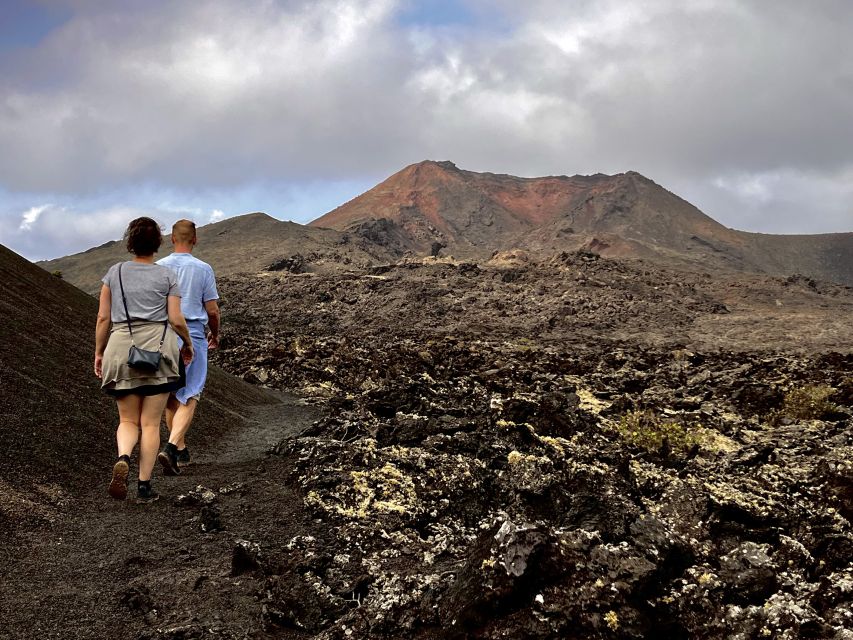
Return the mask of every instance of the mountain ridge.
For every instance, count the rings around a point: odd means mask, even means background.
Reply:
[[[463,260],[488,261],[494,253],[520,250],[541,259],[566,251],[587,251],[614,258],[643,259],[704,271],[748,272],[782,276],[797,274],[853,286],[853,233],[784,236],[740,231],[724,226],[687,201],[634,170],[616,174],[528,177],[463,170],[452,162],[427,160],[405,167],[372,188],[305,225],[279,220],[259,211],[199,227],[199,246],[194,255],[213,264],[220,274],[260,271],[283,268],[318,272],[364,267],[403,258],[444,254]],[[113,241],[77,254],[39,263],[48,270],[60,270],[68,280],[93,294],[100,286],[100,277],[111,264],[127,257],[121,242]]]

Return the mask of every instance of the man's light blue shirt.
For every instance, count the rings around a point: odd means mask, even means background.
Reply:
[[[206,325],[208,317],[204,304],[209,301],[219,299],[213,270],[210,265],[196,258],[191,253],[173,253],[157,261],[157,264],[164,266],[173,270],[177,275],[179,286],[182,293],[181,302],[182,313],[188,322],[196,321]]]

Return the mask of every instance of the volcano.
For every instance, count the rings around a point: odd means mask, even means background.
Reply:
[[[636,172],[532,178],[466,171],[449,162],[423,161],[403,169],[369,191],[311,222],[311,227],[323,227],[358,234],[399,252],[434,253],[442,249],[457,257],[481,259],[498,250],[522,249],[539,254],[582,249],[608,257],[645,258],[672,264],[687,264],[707,269],[739,270],[780,275],[796,273],[853,285],[853,233],[794,236],[747,233],[725,227],[683,199]]]

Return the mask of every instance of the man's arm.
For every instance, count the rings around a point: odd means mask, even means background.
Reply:
[[[206,301],[204,304],[208,317],[208,326],[210,330],[210,334],[208,340],[208,347],[215,350],[218,346],[218,341],[220,325],[220,312],[217,299]]]

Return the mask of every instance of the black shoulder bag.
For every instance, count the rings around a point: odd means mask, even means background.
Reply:
[[[168,326],[168,319],[164,324],[164,329],[157,351],[144,350],[137,347],[133,342],[133,334],[125,297],[121,275],[121,269],[122,265],[120,263],[118,272],[122,298],[132,345],[129,350],[128,359],[127,363],[129,367],[143,371],[150,372],[155,372],[159,370],[162,353],[162,348]]]

